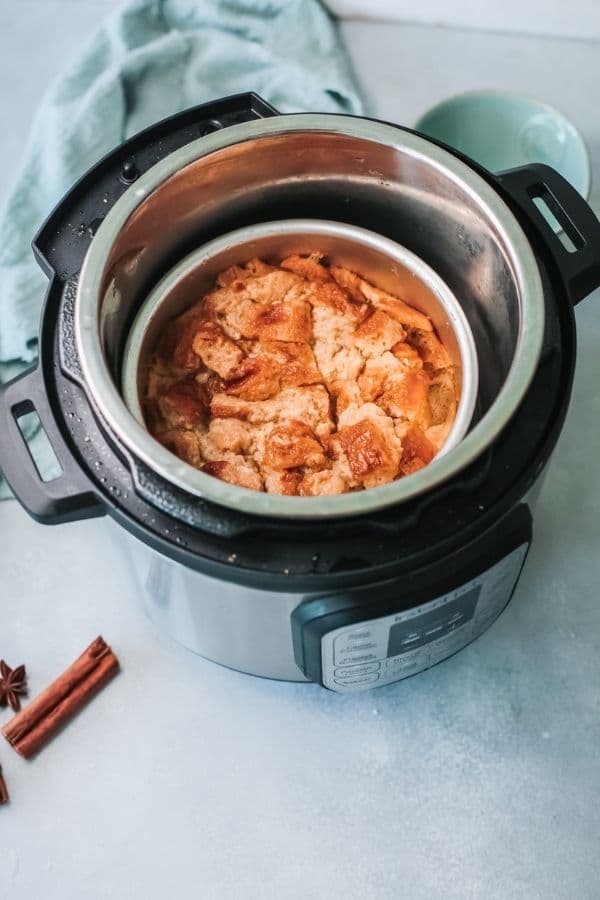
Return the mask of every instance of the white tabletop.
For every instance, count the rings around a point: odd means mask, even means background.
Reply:
[[[1,741],[0,756],[13,802],[0,810],[0,900],[155,899],[167,895],[219,900],[321,900],[329,897],[421,900],[597,898],[600,881],[600,605],[598,601],[600,496],[600,295],[578,307],[579,355],[571,408],[536,513],[534,546],[512,604],[492,629],[458,656],[400,685],[345,698],[314,686],[267,682],[217,667],[169,642],[143,615],[118,529],[105,519],[48,529],[31,522],[15,502],[0,503],[0,655],[13,665],[26,662],[34,693],[47,684],[98,634],[103,634],[122,660],[123,672],[34,762],[26,763]],[[381,117],[409,124],[428,106],[456,90],[490,86],[518,88],[561,106],[581,128],[600,167],[600,46],[593,44],[398,25],[351,23],[342,26],[359,74]],[[68,50],[111,4],[97,0],[28,0],[10,5],[0,0],[0,82],[12,86],[0,94],[2,120],[16,125],[0,148],[3,180],[17,160],[37,96]],[[40,15],[52,23],[56,41],[39,40]]]

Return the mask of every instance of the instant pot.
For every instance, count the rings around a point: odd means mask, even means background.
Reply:
[[[150,616],[178,641],[218,663],[264,677],[316,682],[341,693],[376,687],[417,673],[457,652],[488,628],[510,601],[531,544],[533,510],[545,468],[561,429],[569,400],[575,360],[574,305],[600,284],[600,224],[579,194],[551,168],[532,165],[494,176],[461,155],[408,129],[364,118],[313,114],[281,115],[253,94],[244,94],[189,110],[151,127],[111,152],[77,183],[50,216],[33,243],[34,252],[50,280],[41,321],[39,363],[0,391],[0,469],[26,510],[40,523],[61,523],[108,513],[126,536]],[[458,298],[475,341],[479,378],[475,415],[465,438],[425,468],[391,485],[334,497],[300,498],[251,492],[192,469],[153,440],[120,396],[125,350],[138,310],[163,277],[193,251],[242,227],[292,219],[316,219],[359,226],[403,245],[432,268]],[[36,412],[57,456],[62,474],[44,482],[18,426],[21,417]],[[547,221],[548,208],[563,227],[558,235]]]

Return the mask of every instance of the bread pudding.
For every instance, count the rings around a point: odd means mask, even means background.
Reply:
[[[213,289],[167,326],[151,357],[142,391],[145,422],[153,436],[181,459],[205,473],[248,489],[298,496],[333,495],[380,486],[418,471],[433,459],[442,446],[454,421],[458,399],[458,375],[428,316],[347,269],[325,263],[324,256],[290,256],[277,265],[254,259],[221,272]]]

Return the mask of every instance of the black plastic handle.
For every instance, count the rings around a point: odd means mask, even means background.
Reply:
[[[35,366],[0,388],[0,470],[20,503],[35,520],[44,524],[55,524],[103,515],[105,509],[68,448],[51,411],[40,368]],[[62,471],[54,480],[44,481],[39,473],[26,441],[18,425],[18,419],[30,412],[36,413],[52,447]]]
[[[573,186],[551,167],[539,163],[505,171],[496,177],[513,201],[534,226],[557,265],[573,303],[577,303],[600,285],[600,222],[590,207]],[[534,201],[538,198],[543,201],[558,221],[570,243],[568,248],[546,219]]]

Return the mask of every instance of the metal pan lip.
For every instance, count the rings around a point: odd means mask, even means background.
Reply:
[[[190,143],[150,168],[110,211],[93,240],[81,270],[75,308],[75,331],[81,366],[89,397],[106,424],[133,454],[153,470],[160,466],[169,482],[190,492],[188,477],[191,468],[195,483],[193,494],[225,507],[267,517],[315,519],[359,515],[396,505],[429,491],[460,473],[489,447],[515,413],[536,371],[541,350],[544,325],[544,296],[538,267],[532,248],[517,220],[496,191],[467,164],[418,135],[384,123],[365,119],[325,114],[295,114],[236,125]],[[459,444],[413,475],[381,487],[329,497],[301,498],[262,493],[228,484],[196,470],[181,461],[155,441],[129,411],[108,370],[99,334],[98,317],[102,279],[109,253],[124,224],[147,196],[184,166],[221,149],[243,141],[296,132],[339,134],[381,143],[427,161],[445,177],[453,179],[484,209],[503,239],[519,294],[520,320],[515,356],[503,386],[489,410]]]
[[[388,238],[361,227],[329,220],[311,219],[290,219],[251,225],[223,235],[203,245],[184,258],[164,276],[150,293],[140,308],[131,327],[123,354],[122,381],[122,394],[128,408],[140,424],[144,425],[144,418],[139,396],[139,360],[147,331],[163,303],[179,283],[193,271],[215,259],[222,253],[239,247],[241,252],[253,242],[267,238],[316,236],[326,238],[332,237],[373,249],[385,255],[392,264],[400,264],[426,285],[435,296],[457,340],[461,362],[461,394],[456,416],[447,438],[436,457],[438,459],[453,449],[466,434],[474,414],[478,388],[478,361],[475,341],[467,319],[456,297],[447,285],[428,264],[407,248]],[[187,465],[186,481],[177,485],[198,496],[204,496],[204,476],[198,484],[195,476],[199,470]],[[164,470],[155,460],[153,468],[159,475],[171,480],[171,470]]]

